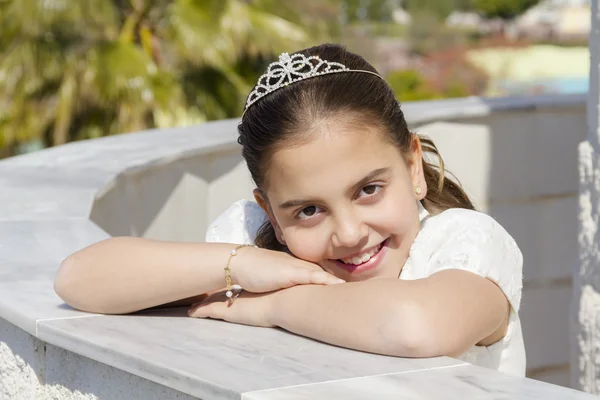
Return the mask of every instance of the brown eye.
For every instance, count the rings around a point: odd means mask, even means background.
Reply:
[[[374,194],[378,191],[379,187],[376,185],[370,185],[365,187],[361,190],[366,194],[368,195],[372,195]]]
[[[304,208],[297,214],[296,218],[303,220],[309,219],[317,215],[320,210],[320,208],[316,206],[309,206]]]
[[[316,212],[316,208],[315,206],[311,206],[303,209],[302,212],[303,212],[305,216],[309,217],[313,216]]]
[[[380,185],[374,184],[372,185],[368,185],[362,188],[358,196],[358,198],[365,197],[371,197],[376,195],[382,190],[382,186]]]

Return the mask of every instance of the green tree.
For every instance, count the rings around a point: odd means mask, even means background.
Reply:
[[[306,45],[310,38],[299,19],[294,20],[293,8],[274,0],[89,0],[0,0],[0,145],[13,149],[17,144],[40,139],[47,145],[61,144],[68,141],[157,127],[196,123],[207,120],[240,115],[244,98],[264,65],[274,54]]]
[[[488,17],[492,18],[497,17],[505,19],[511,19],[523,13],[540,2],[540,0],[470,0],[471,2],[470,7]]]
[[[387,77],[386,80],[394,92],[398,101],[402,102],[407,101],[415,101],[436,99],[442,97],[441,95],[434,92],[427,83],[421,74],[415,70],[401,70],[390,73]]]

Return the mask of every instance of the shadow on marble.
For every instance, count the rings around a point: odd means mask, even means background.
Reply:
[[[425,371],[415,371],[331,382],[242,394],[242,400],[297,400],[301,399],[322,400],[369,400],[373,399],[384,400],[416,400],[433,399],[456,400],[472,399],[491,400],[509,400],[526,399],[543,400],[547,399],[578,400],[597,399],[596,396],[530,379],[514,377],[476,366],[467,364],[459,366],[442,367]]]
[[[149,311],[138,315],[120,316],[104,316],[100,318],[78,318],[41,322],[38,326],[38,337],[49,343],[194,396],[202,398],[230,398],[231,393],[242,393],[259,390],[375,375],[419,370],[451,365],[460,365],[459,361],[448,358],[420,359],[407,359],[374,355],[335,347],[298,336],[277,329],[250,327],[218,321],[188,318],[183,315],[184,309]]]
[[[65,304],[56,294],[53,287],[53,280],[49,279],[20,281],[7,281],[3,279],[0,283],[0,314],[3,318],[34,336],[38,335],[37,327],[40,321],[44,321],[57,319],[78,317],[85,318],[99,315],[79,311],[72,308]]]

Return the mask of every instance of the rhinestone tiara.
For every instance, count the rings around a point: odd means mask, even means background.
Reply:
[[[244,113],[248,110],[249,107],[260,99],[277,90],[299,81],[327,74],[347,72],[359,72],[371,74],[383,79],[380,75],[371,71],[363,70],[353,70],[338,62],[330,62],[322,59],[317,56],[311,56],[307,57],[301,54],[295,54],[291,56],[287,53],[282,53],[279,57],[279,61],[271,63],[268,67],[266,73],[260,77],[254,89],[249,95],[246,102]]]

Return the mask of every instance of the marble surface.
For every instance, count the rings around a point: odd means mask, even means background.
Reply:
[[[38,336],[38,326],[45,321],[51,321],[56,319],[75,318],[85,318],[99,316],[96,314],[85,313],[75,310],[64,304],[60,298],[54,293],[52,281],[54,277],[50,277],[39,279],[33,279],[26,281],[4,281],[3,276],[0,284],[0,316],[4,319],[34,336]],[[27,265],[23,267],[30,269]]]
[[[33,194],[39,189],[46,189],[60,190],[64,189],[77,190],[91,189],[96,190],[106,184],[112,179],[115,173],[105,169],[95,168],[91,168],[84,166],[76,168],[70,168],[67,166],[59,167],[50,165],[42,166],[30,166],[21,164],[23,160],[19,161],[20,157],[8,159],[0,161],[0,190],[4,195],[10,192],[14,189],[29,189]]]
[[[53,286],[54,276],[61,262],[65,257],[83,247],[108,237],[109,236],[88,220],[80,219],[26,221],[3,221],[0,217],[0,316],[36,337],[38,321],[59,318],[70,318],[76,316],[87,316],[92,315],[72,309],[64,304],[54,291]]]
[[[451,358],[409,359],[378,356],[330,346],[278,330],[247,327],[220,322],[187,318],[182,310],[153,311],[130,316],[102,316],[76,311],[63,304],[53,291],[53,278],[61,262],[68,254],[109,236],[89,219],[93,200],[122,176],[146,168],[224,150],[237,149],[236,120],[227,120],[196,127],[128,134],[75,143],[0,161],[0,317],[46,342],[203,399],[339,398],[446,398],[459,397],[516,399],[525,397],[556,398],[587,398],[580,394],[542,383],[506,377],[491,371],[475,369]],[[551,105],[556,101],[563,105],[585,101],[578,98],[561,97],[561,101],[533,98],[510,107],[504,102],[489,103],[480,99],[466,99],[443,102],[435,106],[417,103],[404,105],[409,122],[414,124],[449,115],[485,115],[496,109],[517,109]]]
[[[109,237],[106,233],[100,229],[91,221],[84,219],[58,219],[30,221],[25,220],[11,221],[0,221],[0,258],[1,274],[11,273],[25,282],[32,278],[31,271],[21,266],[45,264],[41,267],[50,278],[56,272],[61,261],[70,254],[90,244]]]
[[[146,167],[154,163],[167,162],[173,158],[179,159],[196,155],[239,146],[237,142],[236,120],[225,120],[212,123],[209,130],[198,127],[175,128],[162,130],[155,130],[115,136],[109,136],[86,141],[73,142],[68,144],[4,160],[0,163],[12,167],[43,168],[50,166],[57,168],[64,168],[74,166],[83,166],[88,169],[95,169],[107,171],[117,174],[132,168]]]
[[[570,389],[549,385],[535,380],[518,378],[470,365],[460,365],[456,366],[443,367],[422,371],[413,371],[323,383],[247,393],[242,394],[242,400],[296,400],[300,399],[323,400],[365,400],[369,399],[388,400],[415,400],[436,399],[453,400],[476,399],[486,400],[549,399],[576,400],[597,399],[598,397]]]
[[[240,394],[246,392],[367,376],[428,369],[463,364],[451,358],[419,359],[409,359],[380,356],[339,348],[294,335],[278,329],[258,328],[213,321],[188,318],[183,309],[175,309],[142,313],[132,316],[108,316],[90,319],[73,319],[49,321],[39,324],[38,335],[40,339],[93,359],[141,376],[203,399],[233,398],[230,393]],[[217,395],[214,388],[228,388],[227,392]]]
[[[64,218],[77,218],[83,215],[88,215],[96,193],[95,189],[67,189],[39,188],[33,191],[29,188],[13,188],[9,191],[4,191],[0,192],[0,221],[9,221],[38,220]],[[39,201],[41,197],[45,200],[43,202]],[[80,199],[74,202],[73,199]]]

